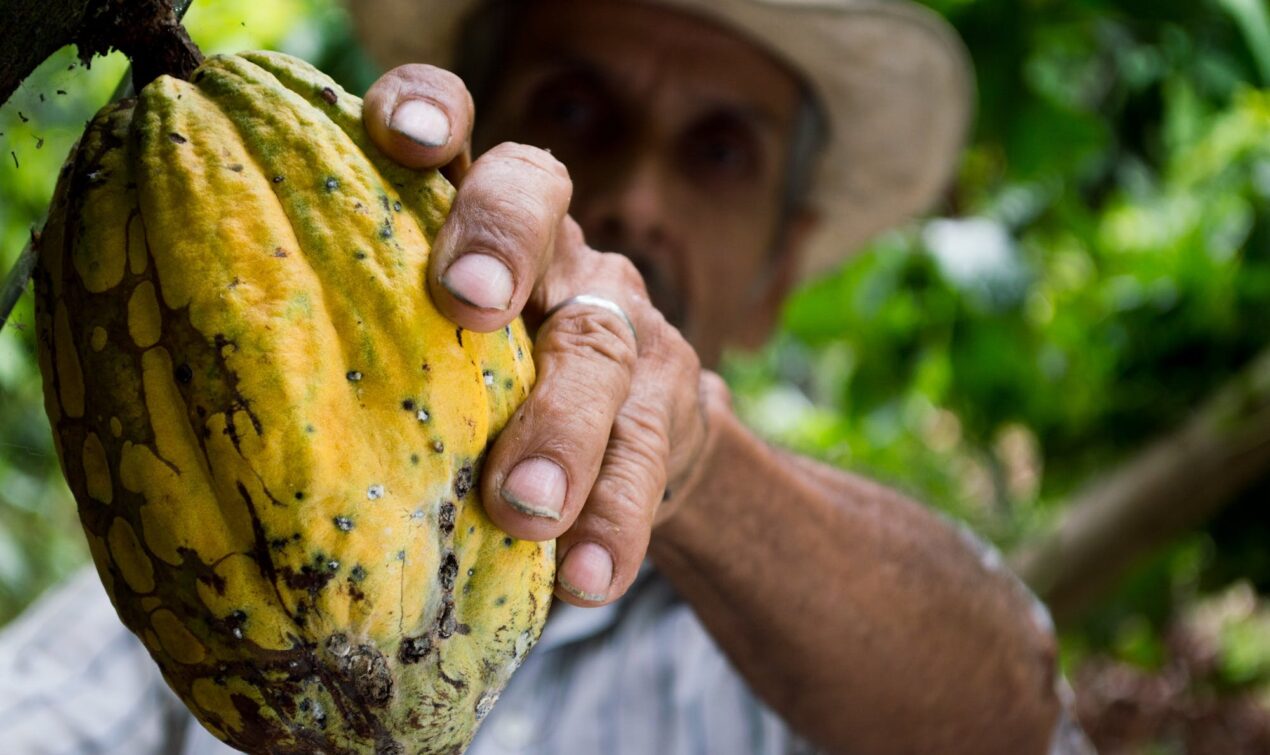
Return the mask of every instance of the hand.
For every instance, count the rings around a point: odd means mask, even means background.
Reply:
[[[488,516],[515,538],[538,540],[558,538],[558,597],[576,605],[600,605],[619,598],[634,580],[648,546],[652,526],[668,517],[691,490],[712,444],[703,397],[725,395],[720,378],[701,370],[696,352],[651,304],[639,273],[626,257],[590,250],[577,223],[567,213],[573,187],[565,167],[547,152],[525,145],[504,142],[471,163],[468,148],[473,116],[472,100],[460,79],[444,70],[422,65],[406,65],[388,72],[367,91],[363,118],[372,139],[392,158],[413,168],[441,167],[459,187],[452,210],[433,247],[427,278],[430,294],[441,312],[458,325],[479,332],[495,331],[522,314],[534,335],[538,383],[496,441],[485,460],[481,489]],[[552,307],[582,293],[615,301],[630,317],[630,325],[616,313],[583,304],[567,305],[543,320]]]

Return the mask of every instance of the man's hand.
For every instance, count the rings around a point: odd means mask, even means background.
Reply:
[[[497,440],[486,459],[481,489],[488,516],[509,534],[527,540],[559,539],[558,597],[577,605],[599,605],[619,598],[634,579],[648,547],[651,530],[691,488],[710,444],[702,395],[722,396],[722,380],[702,371],[695,351],[651,304],[639,273],[625,257],[590,250],[577,223],[567,214],[573,187],[565,167],[547,152],[530,146],[504,142],[471,163],[468,150],[473,114],[472,99],[457,76],[431,66],[407,65],[388,72],[365,95],[364,122],[373,140],[392,158],[412,168],[440,167],[459,185],[451,214],[436,239],[427,274],[428,291],[442,313],[461,327],[480,332],[496,331],[522,314],[535,334],[538,383]],[[617,313],[582,303],[560,305],[581,294],[597,295],[618,304],[630,318],[629,324]]]

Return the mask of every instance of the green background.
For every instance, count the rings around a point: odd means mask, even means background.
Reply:
[[[743,417],[775,442],[887,481],[960,518],[1007,549],[1043,531],[1083,487],[1174,427],[1270,342],[1270,21],[1262,0],[930,0],[960,30],[976,62],[979,123],[955,185],[932,216],[879,238],[836,273],[808,285],[787,304],[779,332],[761,353],[732,355],[725,370]],[[1270,475],[1204,527],[1183,536],[1141,564],[1113,592],[1063,633],[1064,660],[1080,691],[1094,700],[1105,669],[1162,679],[1186,654],[1177,648],[1178,627],[1207,644],[1212,661],[1178,693],[1187,704],[1247,706],[1270,729],[1270,532]],[[86,561],[86,550],[50,442],[33,351],[31,300],[26,295],[0,338],[0,624]],[[0,264],[6,271],[43,215],[59,165],[91,114],[109,98],[125,67],[118,55],[82,67],[66,49],[46,63],[0,111]],[[377,72],[354,44],[345,15],[332,0],[195,0],[186,24],[207,53],[268,46],[311,59],[355,92],[362,92]],[[1096,737],[1152,752],[1205,751],[1193,736],[1166,726],[1134,740],[1112,740],[1090,719]]]

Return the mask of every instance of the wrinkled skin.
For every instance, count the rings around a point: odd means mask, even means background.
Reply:
[[[726,343],[752,344],[764,335],[791,281],[800,246],[816,218],[805,210],[782,219],[776,207],[796,88],[787,71],[744,40],[699,20],[637,2],[546,0],[532,4],[511,39],[511,64],[483,108],[475,142],[484,150],[466,173],[473,122],[472,100],[456,77],[430,66],[410,65],[389,71],[367,94],[366,127],[387,152],[411,167],[444,166],[461,180],[453,214],[441,233],[428,280],[441,311],[465,327],[490,331],[521,312],[532,325],[552,306],[582,292],[606,295],[628,311],[639,336],[605,309],[578,306],[559,311],[537,331],[538,384],[493,449],[482,482],[490,517],[517,537],[560,539],[557,597],[582,606],[611,602],[627,589],[646,553],[686,599],[750,685],[803,735],[833,752],[1044,753],[1058,714],[1053,629],[1013,578],[984,558],[950,525],[891,489],[767,446],[736,420],[721,384],[709,371]]]

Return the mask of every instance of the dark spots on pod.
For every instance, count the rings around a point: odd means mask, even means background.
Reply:
[[[393,680],[386,660],[381,652],[371,643],[353,645],[343,633],[329,636],[324,648],[331,658],[335,668],[347,681],[351,682],[356,695],[365,703],[371,706],[383,706],[391,699],[393,688]]]
[[[409,456],[411,465],[418,465],[420,458],[417,453],[413,453]]]
[[[438,635],[443,639],[451,637],[457,628],[457,622],[454,616],[454,604],[452,599],[447,599],[443,606],[441,614],[438,620]]]
[[[185,144],[188,140],[184,136],[180,134],[175,132],[168,133],[168,137],[173,143],[180,144]]]
[[[475,568],[469,568],[466,573],[469,578],[474,576],[476,572]]]
[[[338,102],[338,97],[334,90],[330,87],[324,87],[320,93],[321,98],[329,105],[334,105]]]
[[[495,377],[492,371],[488,370],[482,370],[482,377],[483,381],[486,386],[492,386],[495,381]]]
[[[280,570],[286,585],[292,589],[307,591],[311,597],[316,597],[325,587],[333,577],[339,566],[338,562],[321,553],[317,553],[312,558],[312,562],[303,566],[298,573],[287,566]]]
[[[367,259],[367,255],[364,251],[358,250],[353,253],[354,259],[360,261]]]
[[[247,614],[242,610],[236,610],[223,620],[227,631],[236,639],[243,639],[243,628],[247,620]]]
[[[391,216],[387,216],[384,220],[380,227],[379,234],[380,238],[384,239],[388,239],[393,236],[392,221]]]
[[[239,163],[228,165],[228,169],[233,172],[242,173],[244,169],[243,165]]]
[[[468,532],[470,534],[474,534],[475,530],[475,526],[470,526]]]
[[[335,516],[332,521],[338,530],[346,533],[351,531],[354,526],[352,519],[347,516],[339,515],[341,516]]]
[[[307,424],[303,430],[308,434],[315,434],[315,427],[311,424]]]
[[[509,537],[504,537],[503,542],[504,547],[511,547],[514,542],[512,538],[508,536]]]
[[[473,483],[473,468],[470,463],[466,463],[459,469],[454,478],[453,487],[456,498],[461,499],[465,497],[471,491]]]
[[[403,208],[400,201],[394,201],[392,207],[395,212],[401,212]]]
[[[379,196],[380,203],[382,207],[386,213],[390,211],[390,201],[387,195],[381,193]]]
[[[288,540],[285,538],[275,538],[269,542],[270,549],[275,550],[281,550],[286,547]]]
[[[453,589],[458,570],[458,564],[457,559],[452,552],[448,552],[442,561],[439,571],[439,578],[442,588],[446,591],[452,591]]]
[[[193,375],[193,371],[189,364],[183,363],[174,368],[174,377],[177,382],[184,385],[188,384],[192,381]]]
[[[409,411],[414,411],[416,406],[413,399],[407,398],[402,401],[401,405],[404,410]]]
[[[405,550],[399,550],[396,554],[396,560],[405,562],[406,554]]]
[[[337,178],[333,177],[328,177],[325,179],[324,186],[327,192],[332,192],[339,188],[339,182]]]
[[[283,247],[279,246],[273,250],[272,256],[276,258],[285,258],[289,256],[287,251]]]
[[[453,502],[445,501],[440,505],[438,516],[438,527],[444,534],[448,535],[453,532],[455,526],[456,512],[456,507]]]
[[[461,327],[457,328],[455,333],[457,342],[460,347],[464,346],[463,345],[463,330]]]
[[[398,658],[400,662],[407,665],[419,662],[429,653],[432,647],[432,640],[428,635],[416,637],[407,637],[403,639],[398,651]]]
[[[494,606],[501,607],[505,605],[507,601],[507,596],[499,596],[494,602]]]
[[[293,494],[296,501],[303,501],[305,498],[305,493],[302,491],[297,491]]]
[[[514,383],[510,378],[504,379],[503,386],[504,390],[508,390],[509,391],[513,389]]]
[[[365,568],[361,565],[357,564],[349,571],[348,578],[350,582],[358,583],[363,582],[367,575]]]
[[[432,447],[436,453],[440,453],[444,452],[444,443],[440,440],[434,440]]]
[[[271,180],[275,184],[280,184],[285,180],[284,176],[280,175],[274,175]]]
[[[430,364],[426,362],[425,361],[422,365],[422,371],[426,373],[431,371],[430,370]]]
[[[524,356],[522,348],[518,346],[517,349],[516,356],[517,360],[523,360]]]
[[[363,374],[359,371],[350,371],[346,373],[346,379],[350,382],[358,382],[362,380]]]

